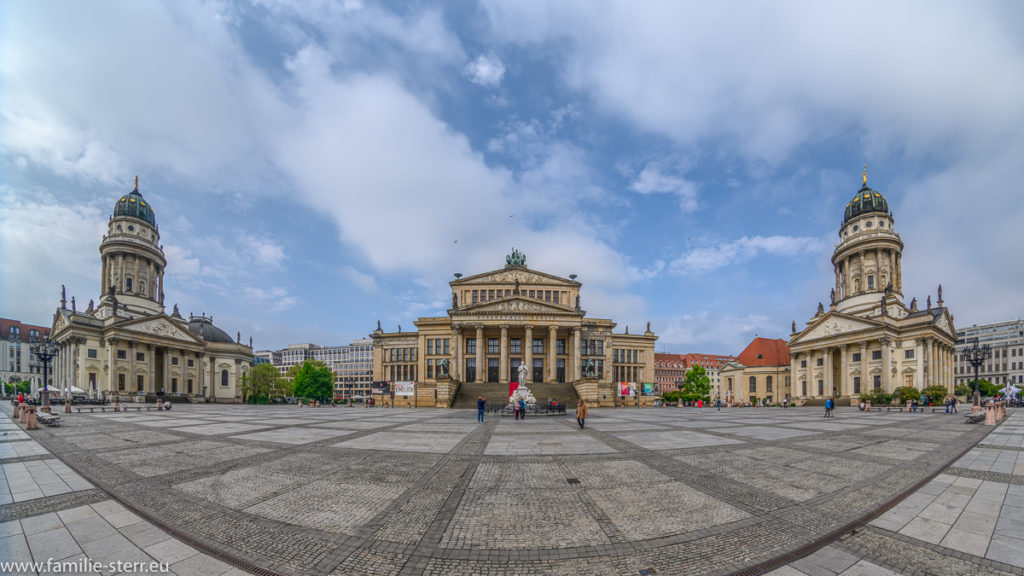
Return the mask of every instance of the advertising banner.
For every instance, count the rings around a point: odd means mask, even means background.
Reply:
[[[519,382],[510,382],[509,385],[509,397],[511,397],[518,388],[519,386]]]
[[[375,395],[386,394],[390,394],[390,382],[373,382],[371,388],[371,392]]]
[[[656,396],[657,394],[655,388],[655,384],[650,382],[644,382],[642,386],[642,394],[645,396]]]
[[[401,381],[395,383],[395,396],[415,396],[415,383],[411,381]]]
[[[636,392],[636,384],[629,382],[620,382],[619,384],[620,396],[624,397],[629,396],[634,396]]]

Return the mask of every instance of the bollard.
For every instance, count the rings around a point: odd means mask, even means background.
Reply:
[[[26,422],[26,430],[37,430],[36,406],[28,406],[25,411],[27,413]]]
[[[997,407],[992,403],[990,403],[985,406],[985,424],[987,425],[994,426],[996,423],[996,413]]]
[[[65,401],[65,406],[64,413],[66,413],[70,414],[71,412],[71,403],[70,399]]]
[[[120,407],[119,400],[115,400],[114,405],[114,412],[118,412],[120,411]]]
[[[12,419],[17,420],[20,418],[21,403],[14,402],[13,405]]]
[[[27,409],[28,405],[25,403],[20,403],[20,412],[18,420],[19,423],[26,423],[27,419]]]

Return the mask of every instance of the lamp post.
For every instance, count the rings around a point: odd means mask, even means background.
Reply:
[[[980,408],[980,397],[978,372],[980,367],[991,355],[991,351],[989,345],[979,345],[978,339],[974,337],[972,346],[963,351],[966,359],[974,368],[974,386],[973,405]]]
[[[43,389],[41,395],[42,401],[41,412],[51,413],[49,401],[48,380],[48,368],[50,361],[59,353],[59,345],[47,336],[44,339],[30,347],[31,352],[43,363]]]

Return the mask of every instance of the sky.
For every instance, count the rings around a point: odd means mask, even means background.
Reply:
[[[659,352],[738,354],[754,336],[788,339],[792,320],[802,328],[834,286],[831,258],[845,206],[859,189],[865,164],[869,185],[886,196],[903,242],[904,298],[922,301],[940,285],[958,327],[1024,316],[1024,200],[1024,4],[1012,1],[722,2],[568,0],[409,2],[263,0],[70,2],[14,0],[0,5],[0,316],[49,326],[64,284],[81,307],[100,296],[99,244],[116,201],[139,178],[140,193],[153,205],[166,258],[165,305],[211,316],[224,331],[253,337],[256,349],[278,349],[292,343],[342,345],[367,336],[379,320],[386,331],[447,312],[453,274],[471,275],[501,268],[514,247],[526,254],[528,268],[582,281],[581,306],[590,317],[614,319],[619,332],[652,324]]]

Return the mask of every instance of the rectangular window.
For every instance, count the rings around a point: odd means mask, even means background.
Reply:
[[[137,378],[137,391],[141,393],[142,392],[144,391],[144,379],[143,375],[138,375]]]
[[[874,376],[873,377],[873,387],[877,389],[881,387],[881,377],[880,375],[876,375]]]
[[[805,359],[801,361],[801,366],[802,368],[806,368],[807,366],[807,360]]]
[[[597,343],[597,354],[602,356],[604,355],[603,346],[604,341],[602,340],[598,340]]]
[[[95,349],[88,349],[87,353],[87,357],[89,358],[93,358],[93,359],[97,358],[97,350]]]
[[[178,357],[172,357],[171,360],[171,364],[175,366],[179,365],[179,361]]]
[[[136,355],[136,360],[139,361],[144,361],[145,359],[145,353],[139,352],[137,352]]]
[[[559,292],[557,291],[556,290],[553,294],[552,302],[556,304],[560,303],[559,302]]]
[[[773,390],[773,381],[772,376],[768,375],[770,376],[766,376],[766,392],[772,392]]]
[[[171,385],[171,392],[173,393],[177,393],[178,391],[178,383],[177,378],[172,378]]]
[[[116,355],[118,360],[119,359],[126,359],[126,350],[122,350],[118,349]]]
[[[564,339],[556,339],[556,354],[561,355],[565,355],[565,350],[566,340]]]
[[[511,296],[511,291],[510,289],[506,289],[504,295],[507,297]]]
[[[857,376],[853,378],[853,393],[856,394],[860,394],[861,390],[861,380],[859,376]]]
[[[876,351],[872,351],[872,359],[874,360],[878,360],[882,359],[882,351],[880,350],[874,350]]]
[[[870,275],[867,278],[867,289],[870,290],[874,290],[874,277]]]
[[[479,293],[478,295],[478,290],[473,290],[472,293],[472,303],[474,304],[478,303]]]
[[[466,343],[466,354],[476,354],[476,338],[467,338]]]
[[[816,365],[820,367],[821,366],[823,366],[823,358],[818,358],[816,362]]]
[[[444,339],[443,340],[443,355],[449,355],[450,351],[450,339],[446,338]]]
[[[488,290],[488,300],[493,300],[495,297],[495,291],[493,290]]]
[[[126,387],[126,375],[124,374],[118,374],[118,390],[121,391],[125,391]]]
[[[545,301],[551,302],[551,292],[550,290],[546,290],[545,293]]]
[[[510,354],[522,354],[522,343],[521,339],[517,338],[511,338],[510,341]]]
[[[434,359],[426,359],[426,376],[428,379],[433,378],[434,364]]]
[[[427,339],[427,352],[425,352],[429,355],[433,355],[434,353],[434,340],[432,339]]]
[[[818,383],[818,394],[819,396],[824,394],[824,387],[823,380],[819,379],[817,383]]]
[[[528,294],[529,298],[535,298],[535,291],[533,290],[529,290]]]
[[[192,392],[193,394],[193,379],[188,379],[187,382],[187,393],[191,394]]]
[[[500,353],[500,348],[499,339],[495,338],[488,338],[488,345],[487,354],[496,354]]]
[[[750,377],[749,378],[749,393],[753,394],[756,393],[756,377],[752,376]]]
[[[853,353],[852,357],[852,361],[855,362],[860,362],[861,360],[861,353]]]
[[[188,368],[189,367],[193,367],[194,365],[194,361],[193,359],[189,359],[187,363]]]
[[[544,354],[544,339],[533,339],[533,354]]]
[[[905,359],[913,359],[914,357],[914,350],[912,349],[908,349],[904,351],[905,355],[904,354]]]

